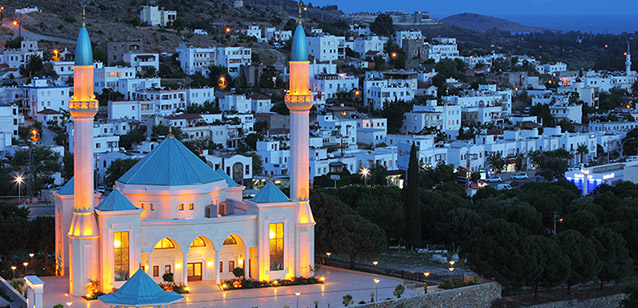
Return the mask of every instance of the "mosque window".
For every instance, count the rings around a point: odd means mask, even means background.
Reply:
[[[155,245],[155,249],[170,249],[174,248],[174,244],[173,243],[170,239],[166,238],[165,238],[161,240]]]
[[[140,208],[144,210],[146,209],[146,206],[144,202],[140,202]]]
[[[270,248],[270,270],[273,271],[279,270],[283,270],[284,257],[283,253],[284,249],[283,223],[271,223],[269,228]]]
[[[236,245],[237,243],[236,239],[231,235],[232,236],[227,237],[223,243],[223,245]]]
[[[114,273],[115,281],[123,281],[128,280],[129,276],[129,232],[125,231],[126,232],[114,232],[114,239],[113,243],[114,247]]]
[[[190,247],[205,247],[206,245],[204,239],[200,236],[199,236],[191,243]]]
[[[155,211],[155,204],[153,203],[149,203],[149,206],[151,211]]]
[[[194,203],[190,202],[192,203],[189,203],[189,210],[194,210]]]
[[[183,211],[184,209],[184,203],[179,203],[178,206],[179,211]]]

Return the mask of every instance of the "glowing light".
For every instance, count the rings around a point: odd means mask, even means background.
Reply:
[[[430,273],[428,272],[424,272],[424,276],[427,277],[429,277]]]
[[[214,263],[212,262],[214,261],[208,261],[207,264],[208,267],[212,267]]]
[[[455,268],[451,267],[447,269],[451,272],[453,272]]]
[[[272,239],[275,237],[275,232],[271,230],[269,233],[269,238]]]
[[[451,266],[454,266],[455,262],[454,260],[450,260],[449,263]]]
[[[115,248],[120,248],[121,246],[121,241],[117,240],[114,240],[113,244]]]
[[[12,23],[14,26],[18,25],[18,23],[15,19]]]
[[[357,96],[361,95],[360,94],[360,91],[358,90],[357,90],[353,93]]]
[[[624,52],[624,56],[627,56],[627,52]]]
[[[184,289],[185,291],[189,291],[190,290],[188,286],[185,286]]]
[[[396,52],[392,52],[391,55],[391,56],[393,59],[397,57],[397,53]]]
[[[175,264],[175,267],[178,269],[182,267],[182,263],[179,262]]]
[[[11,268],[14,272],[17,268],[16,266],[11,266]]]
[[[372,262],[374,266],[378,265],[379,262],[377,261],[372,261]]]
[[[362,174],[360,175],[367,176],[369,175],[369,169],[365,168],[362,168],[360,173]]]
[[[608,44],[605,44],[604,47],[607,48],[608,48]]]
[[[22,184],[23,182],[23,177],[21,176],[17,176],[15,179],[16,182]]]
[[[66,302],[66,305],[70,307],[72,304],[72,302]]]
[[[239,266],[243,266],[244,260],[242,259],[238,259],[238,264]]]
[[[226,284],[222,284],[222,289],[224,289],[228,286]]]
[[[230,27],[226,27],[225,31],[227,32],[225,33],[230,33],[231,32],[231,28]]]
[[[144,268],[145,271],[148,271],[149,270],[149,266],[147,265],[145,265]]]
[[[276,281],[273,281],[273,285],[277,285],[278,284],[278,280],[274,280]]]
[[[23,264],[25,267],[26,268],[27,267],[29,263],[28,262],[24,262]]]
[[[323,276],[321,276],[320,279],[320,281],[324,282],[325,281],[325,277]]]
[[[218,85],[221,89],[225,89],[227,86],[226,82],[226,78],[224,76],[220,76],[219,79]]]
[[[297,296],[300,296],[302,294],[299,292],[295,292],[296,297]]]
[[[331,252],[326,252],[326,254],[329,258],[331,256]]]

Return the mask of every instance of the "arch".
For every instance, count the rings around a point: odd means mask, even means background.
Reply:
[[[246,262],[250,260],[249,253],[244,239],[240,235],[233,233],[221,239],[219,254],[218,267],[217,269],[222,280],[234,278],[233,269],[239,267],[243,267],[248,277],[250,268],[246,266]]]
[[[189,243],[189,248],[193,248],[206,247],[206,249],[216,250],[216,246],[210,238],[202,234],[199,235],[194,237]],[[202,241],[204,245],[192,245],[197,241]]]
[[[181,252],[181,247],[177,241],[173,239],[168,237],[165,237],[157,241],[153,247],[153,252],[157,249],[179,249]]]

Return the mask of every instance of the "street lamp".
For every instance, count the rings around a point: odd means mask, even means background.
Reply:
[[[424,272],[424,275],[427,279],[429,277],[430,273],[428,272]]]
[[[11,266],[11,268],[13,272],[13,277],[15,280],[15,271],[17,268],[17,266]]]
[[[16,176],[15,181],[17,182],[18,186],[19,203],[21,203],[21,185],[23,181],[23,179],[21,175],[17,175],[19,176]]]
[[[299,306],[299,296],[302,294],[299,292],[295,292],[295,293],[297,300],[296,307],[298,308]]]
[[[454,266],[455,262],[454,260],[450,260],[449,263],[452,267]]]
[[[19,32],[18,36],[21,37],[21,27],[18,21],[17,20],[13,20],[12,24],[14,25],[12,26],[17,26],[18,28],[18,32]]]
[[[375,283],[375,298],[377,302],[378,300],[378,285],[380,281],[379,279],[375,278],[373,280]]]
[[[372,264],[375,266],[377,266],[379,262],[375,260],[376,261],[372,261]]]
[[[369,169],[364,167],[364,168],[361,169],[360,173],[364,178],[364,186],[367,186],[367,178],[370,173]]]
[[[29,255],[31,259],[31,264],[33,264],[33,258],[35,254],[33,253],[29,253]]]

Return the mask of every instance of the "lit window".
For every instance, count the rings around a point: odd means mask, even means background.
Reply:
[[[284,248],[283,227],[283,223],[271,223],[269,228],[270,248],[270,270],[273,271],[279,270],[283,270],[284,257],[283,254]]]
[[[205,247],[206,245],[204,240],[201,236],[199,237],[198,237],[191,243],[190,247]]]
[[[140,208],[144,210],[146,209],[146,206],[144,202],[140,202]]]
[[[113,244],[114,248],[114,273],[115,281],[123,281],[128,280],[129,276],[129,232],[115,232]]]
[[[223,243],[223,245],[236,245],[237,243],[236,239],[231,235],[232,236],[227,237]]]
[[[164,238],[157,243],[154,248],[157,249],[170,249],[174,248],[174,244],[173,243],[170,239],[166,238]]]
[[[229,261],[228,271],[231,272],[234,270],[235,266],[235,261]]]
[[[189,210],[194,210],[194,203],[189,203]]]
[[[155,265],[154,267],[153,265],[152,273],[153,277],[159,277],[159,266]]]
[[[178,205],[179,211],[183,211],[184,209],[184,203],[179,203]]]
[[[220,261],[219,264],[219,272],[222,273],[223,271],[223,261]]]
[[[155,211],[155,207],[154,203],[150,203],[149,206],[150,204],[150,209],[151,211]]]

